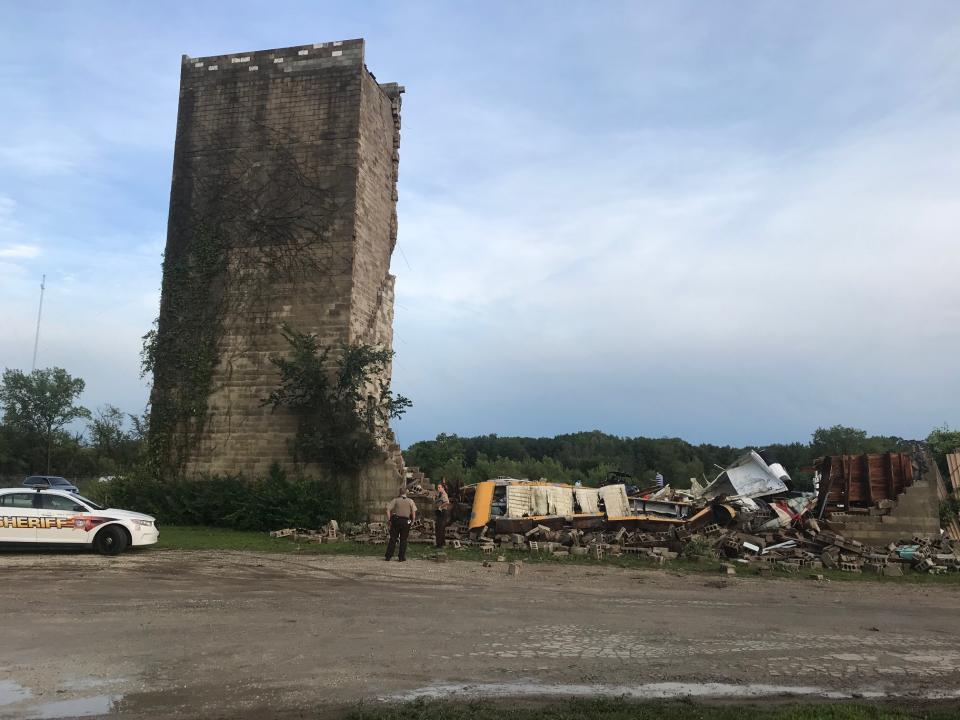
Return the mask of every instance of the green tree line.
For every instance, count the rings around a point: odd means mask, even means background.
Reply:
[[[443,477],[455,484],[467,484],[499,476],[536,479],[543,477],[552,481],[596,485],[611,471],[628,473],[640,486],[653,485],[657,471],[675,488],[688,488],[692,477],[701,482],[712,480],[719,472],[749,448],[689,443],[679,438],[620,437],[596,430],[550,437],[501,437],[496,434],[465,438],[454,434],[440,434],[433,440],[414,443],[403,454],[408,465],[418,467],[434,480]],[[814,459],[825,455],[870,453],[909,450],[914,442],[895,436],[871,436],[859,429],[836,425],[814,431],[809,442],[778,443],[752,447],[765,450],[786,468],[799,487],[810,487]],[[929,434],[927,441],[944,471],[943,454],[960,447],[960,433],[944,425]]]
[[[611,471],[627,472],[641,485],[652,484],[658,471],[676,488],[688,487],[690,479],[710,480],[746,449],[727,445],[691,444],[679,438],[620,437],[595,430],[541,438],[488,436],[466,437],[442,433],[433,440],[414,443],[403,454],[408,465],[419,467],[433,479],[444,477],[455,483],[472,483],[500,475],[596,485]],[[92,412],[79,403],[86,384],[59,367],[26,372],[6,368],[0,381],[0,477],[8,483],[30,474],[55,474],[78,480],[107,475],[137,474],[147,462],[147,416],[128,414],[109,404]],[[809,479],[813,459],[824,455],[908,450],[913,442],[894,436],[871,436],[862,430],[839,425],[814,431],[810,441],[764,445],[801,486]],[[960,448],[960,433],[944,425],[933,430],[925,439],[945,473],[944,454]],[[289,379],[304,373],[287,372],[276,396],[264,400],[273,404],[298,386]],[[389,402],[382,406],[391,418],[400,415]],[[401,412],[410,401],[397,397]],[[306,362],[295,353],[291,362]],[[317,354],[316,348],[308,348],[311,359]],[[358,383],[340,383],[352,389]],[[83,431],[76,430],[78,422],[83,422]]]
[[[132,471],[144,458],[143,451],[146,440],[146,424],[143,416],[129,414],[108,403],[92,412],[79,403],[86,384],[63,369],[54,367],[25,372],[15,369],[4,370],[0,384],[0,477],[8,483],[32,474],[60,475],[75,479],[82,479],[121,474]]]

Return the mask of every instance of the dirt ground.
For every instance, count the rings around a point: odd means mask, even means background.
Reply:
[[[651,698],[683,694],[736,697],[775,696],[790,692],[810,697],[960,697],[960,629],[955,621],[960,592],[956,587],[714,577],[560,564],[526,565],[518,577],[508,577],[504,563],[409,561],[403,564],[373,558],[145,550],[110,559],[83,553],[0,553],[0,718],[94,716],[209,718],[291,716],[390,700],[467,693],[502,696],[620,694]]]

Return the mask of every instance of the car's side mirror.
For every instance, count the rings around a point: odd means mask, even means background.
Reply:
[[[75,512],[86,512],[86,508],[83,507],[78,505],[74,505],[72,509]]]

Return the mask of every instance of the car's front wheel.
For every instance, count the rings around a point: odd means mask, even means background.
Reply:
[[[100,530],[95,537],[93,543],[93,547],[96,552],[102,555],[116,555],[123,552],[126,548],[128,544],[127,535],[121,527],[115,525],[111,525]]]

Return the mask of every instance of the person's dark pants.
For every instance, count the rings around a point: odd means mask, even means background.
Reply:
[[[395,550],[399,541],[398,561],[405,561],[408,538],[411,524],[409,518],[405,518],[397,516],[392,516],[390,523],[390,532],[389,541],[387,546],[385,559],[390,560],[393,556]]]
[[[448,521],[448,515],[446,510],[435,510],[435,544],[437,548],[441,548],[445,547],[445,532]]]

